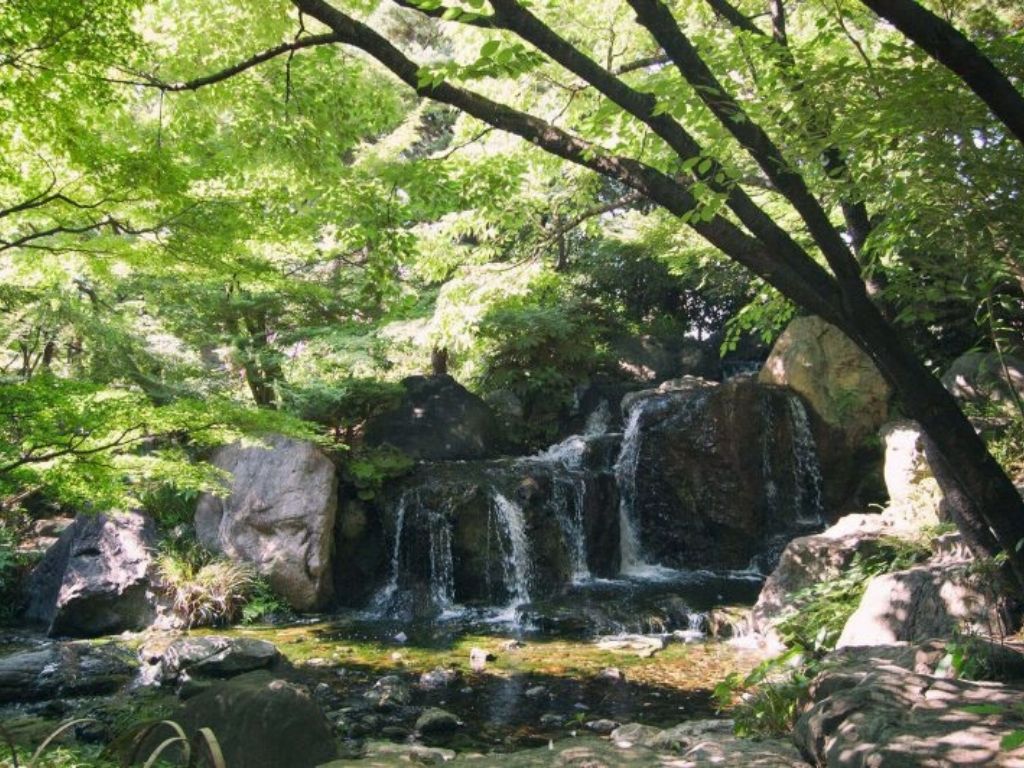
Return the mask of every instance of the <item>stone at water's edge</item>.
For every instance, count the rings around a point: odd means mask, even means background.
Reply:
[[[1024,690],[1001,684],[949,679],[935,675],[934,664],[946,654],[939,643],[925,648],[849,648],[826,657],[826,670],[811,683],[808,704],[796,723],[794,741],[806,757],[822,768],[859,768],[863,766],[890,766],[903,768],[963,765],[1024,767],[1024,749],[1003,750],[999,741],[1020,726],[1019,709],[1024,703]],[[984,705],[986,714],[971,712],[970,707]]]
[[[692,380],[683,391],[642,393],[628,401],[643,409],[639,450],[637,457],[633,511],[646,561],[677,568],[745,569],[755,556],[766,556],[769,563],[802,525],[815,521],[822,512],[820,480],[813,443],[795,397],[783,389],[741,379],[715,385]]]
[[[183,675],[205,677],[230,677],[272,665],[280,656],[276,647],[268,641],[243,637],[230,638],[221,636],[211,635],[207,636],[169,638],[150,640],[139,649],[139,658],[153,670],[146,676],[148,681],[165,685],[178,682]]]
[[[277,678],[265,671],[254,671],[215,685],[187,702],[173,718],[191,735],[203,726],[212,729],[221,747],[226,764],[232,768],[313,768],[336,757],[337,749],[329,723],[316,703],[304,688]]]
[[[408,377],[402,381],[406,393],[400,405],[394,410],[374,417],[367,422],[365,433],[366,444],[371,446],[390,445],[401,450],[413,458],[428,460],[480,459],[495,455],[499,437],[497,422],[489,406],[481,399],[467,390],[448,375]]]
[[[195,520],[197,537],[204,546],[233,558],[253,563],[259,572],[267,577],[273,590],[297,610],[312,610],[324,606],[332,596],[331,554],[337,503],[337,481],[334,463],[313,444],[273,434],[263,439],[268,447],[234,444],[220,448],[213,455],[210,463],[232,474],[227,497],[204,494],[197,505]]]
[[[43,701],[50,699],[111,694],[125,687],[135,675],[138,663],[130,651],[116,644],[94,645],[83,643],[52,643],[38,649],[23,651],[0,658],[0,703]]]
[[[29,621],[45,624],[51,636],[89,637],[145,628],[156,616],[156,600],[151,590],[152,550],[156,542],[155,530],[151,520],[142,514],[133,512],[90,515],[82,514],[60,536],[31,575],[27,587],[29,602],[26,615]]]

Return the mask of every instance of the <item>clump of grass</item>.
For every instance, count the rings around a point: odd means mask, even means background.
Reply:
[[[212,557],[193,549],[185,553],[168,550],[159,556],[157,566],[163,588],[171,600],[173,610],[189,628],[203,626],[217,626],[235,622],[241,617],[243,608],[256,591],[257,583],[255,569],[249,564]]]

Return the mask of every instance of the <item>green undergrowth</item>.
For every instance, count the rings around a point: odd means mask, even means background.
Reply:
[[[909,568],[927,559],[931,551],[931,539],[935,532],[927,531],[916,539],[883,538],[868,554],[857,552],[847,567],[835,577],[814,584],[790,596],[792,612],[775,625],[775,629],[787,650],[780,655],[764,662],[745,675],[732,672],[715,687],[714,694],[720,710],[728,710],[734,719],[736,735],[747,737],[782,736],[791,731],[811,681],[821,669],[822,658],[835,647],[843,628],[858,606],[870,580],[882,574]]]

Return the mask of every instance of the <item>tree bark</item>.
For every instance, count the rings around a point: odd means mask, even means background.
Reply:
[[[977,95],[1020,141],[1024,144],[1024,97],[1004,74],[958,29],[913,0],[862,0],[863,4],[891,23],[907,37],[955,74]]]

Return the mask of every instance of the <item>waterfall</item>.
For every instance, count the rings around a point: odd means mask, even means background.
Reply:
[[[445,612],[451,611],[454,606],[454,567],[452,551],[452,539],[450,523],[446,514],[442,511],[431,510],[428,514],[430,581],[430,595],[435,606]]]
[[[522,508],[495,490],[492,496],[491,510],[499,523],[498,539],[506,588],[511,596],[511,607],[529,603],[531,599],[529,591],[532,577],[532,568],[530,547],[526,532],[526,526]],[[502,539],[500,533],[504,533],[508,543],[507,550]]]
[[[798,522],[809,524],[821,524],[823,509],[823,483],[816,445],[811,431],[810,422],[805,406],[800,398],[792,394],[786,399],[792,428],[792,436],[794,485],[796,489],[796,518]]]
[[[552,503],[554,513],[561,529],[571,562],[573,582],[583,582],[591,577],[587,561],[587,553],[584,520],[586,493],[586,478],[575,476],[553,478]]]
[[[378,591],[371,601],[371,606],[378,612],[384,613],[388,611],[398,590],[400,571],[400,559],[402,538],[407,504],[407,493],[403,493],[398,500],[395,516],[395,530],[391,553],[389,579],[386,585]]]
[[[635,513],[635,505],[637,490],[636,475],[642,439],[641,425],[644,408],[644,400],[634,404],[630,411],[619,455],[614,466],[615,475],[620,494],[620,504],[619,508],[621,572],[626,573],[640,569],[645,565]]]

